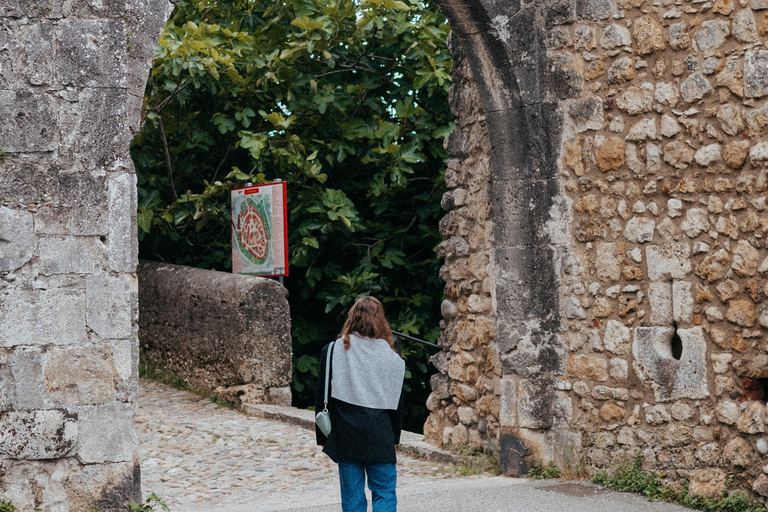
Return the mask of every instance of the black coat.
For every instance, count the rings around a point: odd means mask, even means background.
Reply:
[[[402,390],[397,410],[374,409],[350,404],[331,397],[331,386],[332,368],[329,377],[329,400],[328,409],[330,413],[332,429],[328,438],[316,426],[316,439],[318,445],[324,446],[323,452],[336,462],[340,461],[382,463],[396,463],[395,445],[399,444],[402,425],[403,395]],[[329,344],[322,349],[321,354],[319,373],[315,391],[315,411],[323,410],[326,358]],[[333,348],[343,350],[343,345]]]

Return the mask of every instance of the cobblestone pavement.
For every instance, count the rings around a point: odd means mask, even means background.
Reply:
[[[314,432],[280,422],[250,417],[190,393],[143,379],[140,384],[139,403],[136,421],[142,477],[142,492],[145,497],[152,492],[165,499],[172,512],[191,512],[219,509],[224,510],[253,505],[264,511],[285,509],[308,503],[327,504],[340,502],[336,466],[315,444]],[[399,489],[405,486],[421,486],[448,480],[489,478],[457,476],[454,468],[430,462],[415,459],[399,454],[398,459]]]

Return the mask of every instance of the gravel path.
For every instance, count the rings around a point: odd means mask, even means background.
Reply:
[[[218,509],[227,510],[249,505],[264,511],[287,509],[299,505],[340,503],[336,466],[315,444],[314,432],[280,422],[250,417],[193,394],[143,379],[140,384],[139,403],[136,421],[142,477],[142,492],[145,497],[154,492],[166,500],[172,512],[192,512]],[[452,467],[406,457],[401,454],[398,458],[398,488],[405,491],[412,486],[419,487],[449,480],[484,479],[488,476],[466,477],[458,476]]]

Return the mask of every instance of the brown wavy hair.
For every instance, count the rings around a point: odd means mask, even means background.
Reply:
[[[350,334],[354,333],[362,337],[385,339],[394,350],[394,341],[391,329],[386,319],[383,306],[379,300],[371,296],[366,296],[357,300],[348,313],[348,317],[339,336],[343,339],[344,349],[349,349],[350,345]]]

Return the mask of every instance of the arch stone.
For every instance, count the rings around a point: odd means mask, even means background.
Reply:
[[[522,5],[518,2],[505,2],[445,0],[439,2],[451,25],[454,44],[460,46],[478,90],[490,144],[490,171],[493,232],[492,266],[496,348],[501,365],[500,401],[505,412],[516,409],[521,398],[527,404],[522,424],[507,413],[501,420],[498,441],[504,471],[508,474],[525,474],[532,448],[541,450],[539,434],[548,431],[557,415],[558,399],[553,381],[563,373],[563,346],[556,333],[560,326],[559,285],[556,269],[557,250],[545,225],[559,193],[557,174],[562,122],[558,101],[578,93],[561,74],[551,72],[552,66],[545,47],[545,32],[541,26],[547,9],[538,4]]]
[[[0,3],[0,249],[0,493],[20,509],[125,511],[129,499],[140,500],[140,477],[133,421],[138,387],[136,185],[135,173],[129,152],[129,143],[139,128],[144,89],[157,41],[173,8],[169,0],[45,0],[37,2],[7,0]]]

